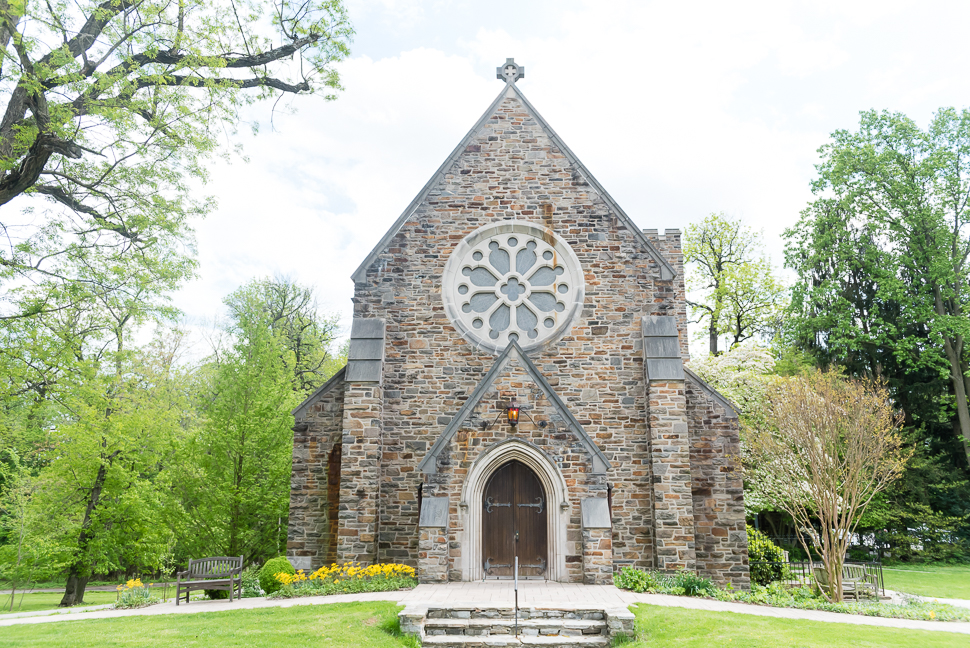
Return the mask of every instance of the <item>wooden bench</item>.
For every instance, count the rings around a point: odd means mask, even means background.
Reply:
[[[843,600],[849,599],[860,600],[860,595],[873,598],[877,597],[877,584],[875,574],[869,574],[864,565],[842,565],[842,580]],[[814,567],[813,574],[818,585],[827,588],[829,587],[827,573],[823,567]]]
[[[857,601],[863,595],[869,598],[878,598],[877,587],[878,583],[876,575],[869,573],[864,565],[843,565],[843,585],[845,589],[848,582],[847,592],[850,588],[853,596]]]
[[[200,590],[220,590],[229,592],[229,601],[232,602],[234,592],[238,591],[237,597],[241,599],[241,574],[243,566],[243,556],[237,557],[213,557],[194,560],[188,560],[188,569],[177,573],[176,605],[179,605],[183,593],[188,604],[190,592]]]

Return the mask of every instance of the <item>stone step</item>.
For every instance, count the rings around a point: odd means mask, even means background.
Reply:
[[[597,648],[610,646],[610,638],[605,635],[592,635],[575,637],[563,636],[532,636],[522,635],[516,636],[423,636],[422,641],[423,648],[496,648],[505,646],[514,647],[559,648]]]
[[[445,618],[466,619],[481,619],[514,618],[514,610],[510,608],[453,607],[455,608],[427,608],[427,619]],[[579,620],[602,620],[605,618],[603,609],[577,609],[573,610],[538,608],[519,608],[519,619],[556,619]]]
[[[474,636],[510,635],[514,633],[516,624],[515,618],[480,618],[470,619],[434,618],[426,619],[423,626],[425,635]],[[563,619],[538,618],[540,619],[518,619],[519,634],[536,636],[579,636],[608,635],[609,631],[606,621],[601,620]]]
[[[460,604],[452,608],[412,605],[399,612],[398,616],[402,632],[421,638],[424,648],[491,648],[504,646],[538,648],[609,648],[613,638],[621,636],[633,637],[635,617],[629,610],[621,608],[587,609],[520,608],[518,612],[519,635],[515,635],[516,614],[512,608],[496,607],[475,607]]]

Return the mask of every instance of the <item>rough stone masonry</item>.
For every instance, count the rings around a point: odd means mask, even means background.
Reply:
[[[494,577],[502,548],[532,541],[543,556],[528,559],[534,577],[569,582],[606,583],[623,566],[668,570],[685,568],[742,589],[749,584],[742,487],[735,460],[739,453],[738,420],[732,405],[689,371],[683,260],[679,231],[639,230],[530,104],[517,85],[522,69],[510,60],[498,71],[505,88],[355,273],[354,320],[348,365],[296,409],[288,554],[295,566],[309,570],[333,561],[398,562],[413,565],[426,583]],[[545,533],[532,538],[512,537],[520,528],[487,532],[491,513],[485,500],[491,474],[511,460],[525,464],[541,485],[541,502],[510,501],[525,534]],[[621,129],[592,123],[615,136],[622,147]],[[509,407],[519,408],[518,425],[508,423]]]

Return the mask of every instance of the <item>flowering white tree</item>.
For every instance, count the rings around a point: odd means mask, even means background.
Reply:
[[[768,393],[781,377],[774,374],[775,359],[770,350],[752,343],[735,347],[719,355],[709,355],[689,362],[690,369],[739,408],[742,420],[749,425],[755,425],[762,420],[768,401]]]
[[[745,429],[762,427],[766,424],[770,390],[783,379],[773,373],[776,360],[768,348],[753,344],[745,344],[730,349],[722,354],[706,356],[692,360],[688,365],[691,370],[734,404],[738,408],[742,426],[742,463],[750,464],[750,455],[744,433]],[[745,486],[745,507],[747,514],[753,516],[764,511],[775,511],[779,510],[768,497],[746,479]]]

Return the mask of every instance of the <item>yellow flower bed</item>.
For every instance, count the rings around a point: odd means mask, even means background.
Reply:
[[[124,584],[119,584],[116,589],[119,591],[128,591],[137,588],[145,587],[139,578],[129,580]],[[151,584],[148,585],[151,587]]]
[[[121,609],[128,608],[141,607],[160,601],[152,596],[150,590],[152,583],[145,586],[139,578],[128,580],[126,583],[117,585],[118,597],[114,607]]]
[[[282,572],[275,574],[275,578],[284,586],[279,595],[284,596],[322,594],[344,592],[377,591],[416,586],[416,574],[414,568],[402,564],[388,563],[365,566],[358,562],[350,562],[322,567],[308,575],[302,569],[293,574]]]

